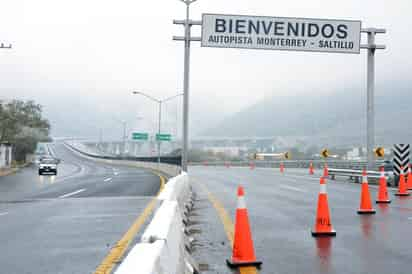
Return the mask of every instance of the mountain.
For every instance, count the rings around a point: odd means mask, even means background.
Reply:
[[[363,144],[366,133],[366,88],[357,87],[337,89],[324,95],[308,90],[303,95],[273,96],[264,100],[229,117],[215,127],[203,132],[202,136],[209,137],[284,137],[291,136],[303,138],[315,143],[319,142],[336,145],[343,144]],[[410,98],[411,90],[409,81],[392,81],[377,86],[375,97],[375,125],[377,143],[410,142],[412,138],[412,128],[408,126],[412,119],[412,110]]]

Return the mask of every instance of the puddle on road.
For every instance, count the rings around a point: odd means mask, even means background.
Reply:
[[[387,215],[387,214],[389,210],[389,204],[379,203],[378,205],[377,203],[377,207],[380,209],[380,213],[382,213],[382,215]]]
[[[47,176],[41,175],[43,176],[39,176],[39,179],[38,184],[41,186],[45,186],[50,185],[55,183],[56,177],[55,175]]]
[[[369,215],[365,215],[363,216],[359,216],[361,221],[361,228],[363,235],[366,239],[368,239],[373,235],[374,217],[374,216]]]

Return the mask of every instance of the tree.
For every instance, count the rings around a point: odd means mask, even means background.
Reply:
[[[38,142],[49,140],[50,122],[42,117],[42,106],[32,101],[13,100],[6,103],[0,101],[0,143],[6,142],[11,143],[14,147],[14,153],[15,159],[19,161],[24,160],[25,155],[29,153],[33,153]]]

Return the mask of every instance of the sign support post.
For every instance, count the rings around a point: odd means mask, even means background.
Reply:
[[[375,45],[375,33],[386,33],[386,29],[367,28],[360,31],[367,34],[367,45],[361,45],[361,48],[368,50],[367,57],[367,132],[366,136],[367,142],[367,166],[368,170],[373,170],[375,167],[374,149],[375,143],[375,122],[374,99],[375,77],[375,49],[385,49],[385,45]]]
[[[178,24],[184,25],[184,31],[185,35],[184,37],[178,36],[174,36],[172,40],[179,41],[184,41],[184,71],[183,112],[183,116],[182,155],[182,170],[186,172],[187,171],[188,153],[189,142],[188,138],[189,117],[189,85],[190,63],[190,41],[200,41],[200,37],[191,37],[191,25],[201,25],[201,21],[193,21],[189,19],[189,5],[198,0],[180,0],[186,4],[186,20],[174,20],[173,23]]]

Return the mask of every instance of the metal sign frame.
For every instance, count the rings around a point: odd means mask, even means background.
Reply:
[[[373,169],[375,165],[374,149],[375,141],[375,124],[374,101],[375,77],[375,53],[376,49],[386,49],[386,45],[377,45],[375,42],[375,38],[376,34],[382,34],[386,33],[386,29],[372,28],[361,28],[360,39],[362,33],[367,33],[367,44],[361,44],[360,49],[367,49],[367,108],[367,130],[366,134],[367,152],[367,165],[369,170]],[[183,134],[182,163],[182,170],[187,172],[187,159],[189,143],[188,140],[189,98],[189,83],[190,61],[190,41],[197,41],[201,42],[201,37],[192,37],[190,29],[194,25],[202,26],[202,21],[195,21],[190,19],[189,14],[189,5],[198,0],[181,0],[186,6],[186,20],[173,20],[173,24],[179,24],[184,26],[184,36],[173,36],[173,40],[178,41],[184,41],[184,86],[183,117]]]

